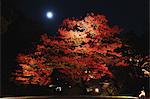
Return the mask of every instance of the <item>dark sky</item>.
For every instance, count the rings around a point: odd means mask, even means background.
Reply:
[[[102,13],[107,16],[110,21],[110,23],[119,25],[127,31],[129,30],[133,30],[138,34],[144,33],[146,29],[146,13],[149,11],[145,9],[148,9],[148,0],[93,0],[47,0],[9,0],[10,3],[11,1],[11,5],[26,17],[36,21],[45,25],[44,28],[53,27],[49,29],[57,28],[64,18],[71,17],[78,17],[86,15],[87,12],[95,12]],[[46,18],[45,13],[50,10],[54,13],[54,18],[50,20]]]
[[[9,76],[12,71],[15,67],[16,63],[15,58],[16,60],[16,56],[19,52],[23,52],[28,48],[32,47],[32,42],[37,41],[38,41],[39,37],[40,34],[44,32],[48,33],[55,34],[57,29],[64,18],[72,17],[76,17],[79,18],[86,15],[86,13],[91,12],[101,13],[107,16],[108,20],[111,25],[117,25],[124,29],[123,33],[131,31],[135,33],[138,37],[143,37],[141,43],[142,41],[141,46],[144,43],[148,42],[146,38],[146,41],[143,35],[149,36],[148,35],[148,1],[150,0],[2,0],[2,16],[8,20],[8,18],[11,22],[8,26],[6,33],[2,33],[2,84],[4,84],[3,89],[3,94],[13,94],[12,92],[14,91],[12,86],[14,86],[9,81]],[[47,19],[46,16],[46,12],[51,10],[54,14],[54,18],[52,19]]]

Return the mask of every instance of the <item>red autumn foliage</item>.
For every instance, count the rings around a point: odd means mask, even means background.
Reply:
[[[19,81],[25,84],[32,84],[47,85],[51,83],[51,79],[50,76],[54,70],[52,69],[56,69],[60,72],[66,75],[67,78],[72,80],[81,78],[85,81],[87,81],[91,79],[98,79],[105,76],[106,75],[110,75],[108,76],[112,77],[112,74],[108,68],[108,66],[112,65],[113,66],[128,66],[125,62],[126,57],[122,57],[122,52],[118,52],[115,50],[120,48],[125,45],[122,42],[117,36],[121,31],[121,29],[117,26],[112,27],[108,25],[108,20],[104,17],[106,16],[97,14],[90,13],[92,14],[88,14],[85,18],[81,19],[69,19],[69,18],[64,20],[61,26],[58,30],[59,36],[55,38],[46,34],[41,35],[41,43],[37,45],[36,44],[35,50],[28,54],[19,54],[17,58],[18,66],[20,67],[21,73],[16,70],[15,76],[15,80]]]

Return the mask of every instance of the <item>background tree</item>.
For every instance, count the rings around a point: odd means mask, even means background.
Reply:
[[[113,75],[109,69],[109,66],[129,66],[125,61],[129,58],[123,54],[122,48],[128,45],[123,44],[121,40],[118,36],[122,30],[117,26],[109,26],[108,21],[104,15],[95,14],[90,12],[86,17],[79,19],[73,19],[75,18],[70,19],[68,18],[64,20],[62,24],[58,30],[59,36],[53,37],[55,36],[50,36],[46,34],[41,35],[40,43],[35,45],[34,49],[30,50],[27,54],[19,54],[17,58],[18,65],[15,73],[13,73],[16,82],[20,82],[24,84],[35,84],[42,85],[46,86],[52,83],[52,77],[51,75],[54,69],[58,70],[58,71],[63,74],[57,77],[62,79],[62,78],[75,85],[82,82],[88,82],[93,79],[100,79],[103,77],[113,77]]]

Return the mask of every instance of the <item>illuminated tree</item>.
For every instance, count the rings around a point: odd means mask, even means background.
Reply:
[[[59,77],[63,78],[75,83],[80,83],[82,79],[82,81],[89,81],[92,79],[99,79],[105,76],[113,77],[111,76],[113,76],[111,72],[108,68],[110,66],[128,66],[128,65],[125,61],[128,57],[122,55],[121,48],[125,46],[127,46],[126,45],[122,43],[121,39],[118,38],[118,34],[122,31],[119,27],[115,26],[112,27],[108,25],[108,21],[105,17],[104,15],[95,14],[91,13],[92,14],[89,14],[85,17],[81,19],[73,19],[75,18],[69,19],[69,18],[64,20],[62,24],[58,30],[59,36],[55,37],[53,36],[49,36],[46,34],[41,35],[41,40],[40,44],[35,45],[35,46],[34,50],[32,50],[27,54],[19,54],[17,58],[18,66],[17,65],[18,68],[14,74],[14,76],[15,80],[21,82],[25,84],[33,84],[44,85],[44,86],[48,85],[53,82],[52,81],[51,75],[54,69],[56,69],[64,75]]]

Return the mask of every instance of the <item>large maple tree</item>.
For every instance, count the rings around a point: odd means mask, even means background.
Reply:
[[[51,75],[54,69],[56,69],[64,75],[60,77],[67,79],[71,81],[76,82],[80,81],[81,79],[84,81],[88,81],[92,79],[99,79],[107,75],[107,76],[112,77],[113,75],[109,69],[107,68],[110,66],[128,66],[128,64],[124,61],[129,57],[121,55],[123,53],[120,49],[125,46],[126,46],[117,35],[120,34],[121,30],[118,26],[110,26],[108,25],[108,21],[104,15],[103,15],[91,13],[85,16],[85,17],[80,19],[70,18],[65,19],[58,30],[59,36],[50,36],[46,34],[41,35],[40,43],[35,45],[33,50],[32,50],[27,54],[19,54],[17,58],[17,61],[18,65],[16,70],[13,74],[15,79],[15,81],[20,82],[24,84],[33,84],[44,85],[44,86],[48,85],[52,83],[52,79]]]

